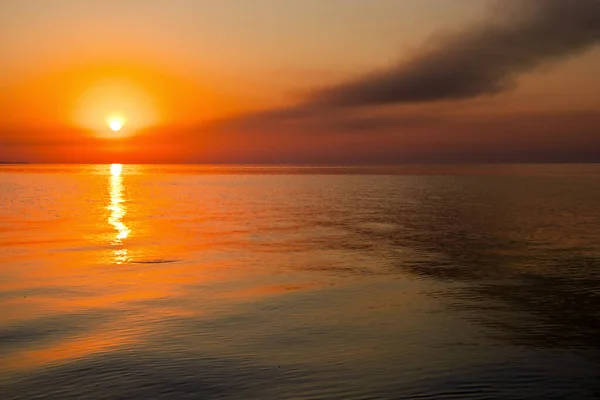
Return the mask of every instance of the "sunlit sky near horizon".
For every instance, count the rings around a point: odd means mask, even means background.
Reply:
[[[2,63],[0,67],[0,161],[64,162],[325,163],[479,162],[600,161],[593,148],[600,147],[600,83],[596,76],[600,66],[600,2],[556,0],[395,0],[258,0],[254,1],[130,0],[121,1],[31,0],[4,0],[0,5]]]

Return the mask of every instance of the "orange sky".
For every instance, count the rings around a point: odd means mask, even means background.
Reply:
[[[578,35],[578,40],[563,45],[559,24],[552,38],[524,37],[530,25],[544,33],[538,14],[558,15],[558,8],[571,4],[565,13],[581,26],[596,23],[600,9],[589,0],[574,4],[563,0],[530,0],[537,7],[533,16],[505,13],[506,25],[497,46],[481,44],[476,37],[488,35],[491,44],[499,39],[482,24],[500,23],[497,1],[463,0],[450,3],[444,0],[373,1],[369,2],[321,1],[263,0],[245,3],[181,0],[168,2],[139,0],[91,2],[70,0],[8,0],[0,3],[0,21],[5,32],[0,39],[4,59],[0,71],[0,161],[87,163],[105,162],[142,163],[162,162],[231,163],[381,163],[459,161],[596,161],[590,149],[600,144],[600,83],[596,76],[600,66],[599,35],[593,29],[564,32],[564,37]],[[427,60],[446,56],[449,71],[457,59],[473,71],[433,87],[448,71],[428,72]],[[455,82],[477,78],[481,68],[481,76],[498,82]],[[114,133],[108,124],[117,118],[124,128]],[[511,41],[528,45],[526,56]],[[504,57],[487,62],[496,53]]]

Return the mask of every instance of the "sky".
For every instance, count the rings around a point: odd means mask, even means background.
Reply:
[[[504,162],[600,162],[600,19],[600,0],[221,0],[94,0],[5,0],[0,3],[0,54],[0,161],[23,161],[43,163],[217,163],[368,164]]]

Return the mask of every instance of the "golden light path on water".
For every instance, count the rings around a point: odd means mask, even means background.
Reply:
[[[112,164],[110,168],[111,175],[109,184],[110,194],[110,202],[107,208],[111,211],[107,221],[113,226],[116,232],[111,244],[115,247],[114,253],[116,264],[122,264],[128,260],[127,250],[123,248],[123,240],[129,236],[130,230],[123,222],[123,217],[126,215],[127,209],[124,203],[122,174],[123,168],[122,164]]]

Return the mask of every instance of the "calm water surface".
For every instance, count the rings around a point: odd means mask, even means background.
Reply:
[[[600,165],[464,166],[372,168],[242,167],[100,165],[96,166],[0,166],[0,399],[19,399],[583,399],[600,397]]]

